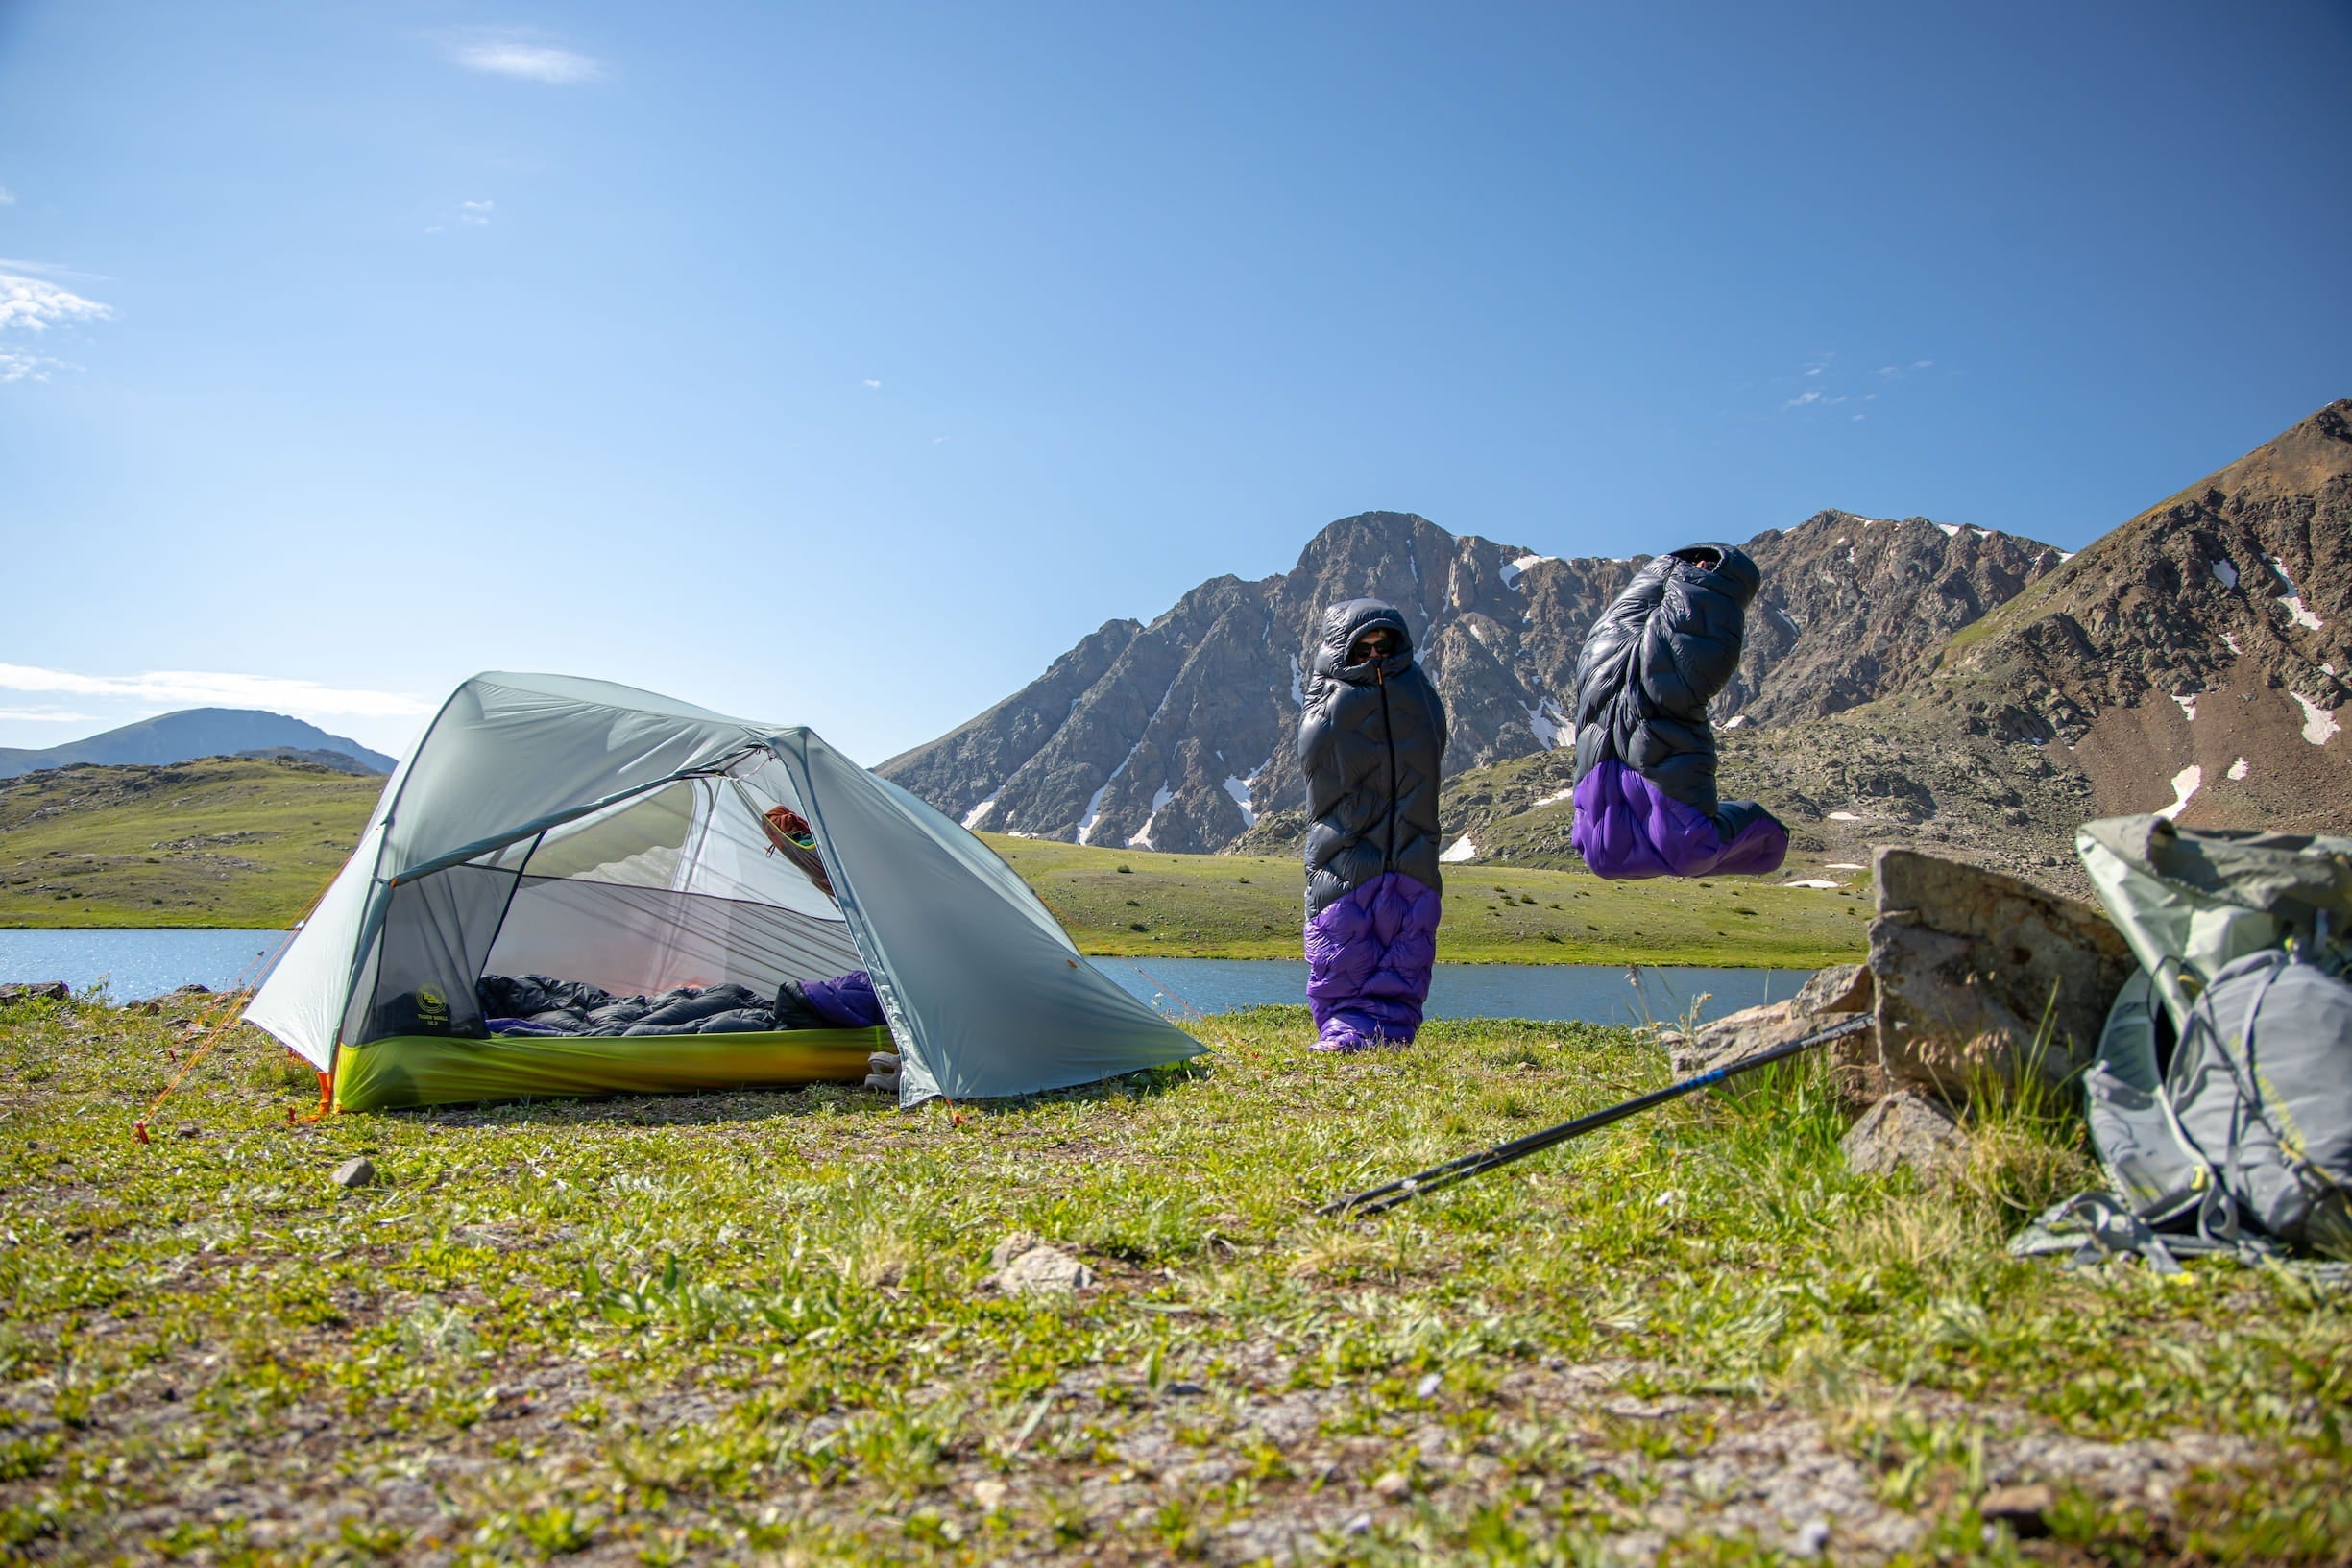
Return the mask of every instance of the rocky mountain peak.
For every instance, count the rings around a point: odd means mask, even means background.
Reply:
[[[2063,745],[2091,777],[2100,812],[2170,808],[2185,822],[2259,821],[2282,827],[2341,827],[2352,802],[2352,763],[2340,757],[2338,712],[2352,700],[2352,399],[2329,404],[2275,439],[2114,529],[1920,664],[1899,692],[1903,709],[1949,714],[1969,729]]]
[[[1413,513],[1370,512],[1332,521],[1309,540],[1291,572],[1250,583],[1226,575],[1200,585],[1152,622],[1110,621],[1052,664],[1036,682],[946,736],[884,763],[880,771],[977,829],[1185,853],[1229,848],[1272,815],[1286,834],[1305,794],[1294,749],[1304,678],[1324,606],[1346,598],[1377,596],[1401,610],[1451,717],[1447,775],[1555,748],[1567,740],[1575,658],[1589,626],[1647,556],[1562,558],[1447,530]],[[1791,530],[1761,535],[1750,546],[1767,569],[1767,590],[1751,625],[1751,656],[1718,712],[1736,724],[1829,712],[1877,697],[1945,628],[1963,624],[2061,559],[2053,549],[2010,536],[1911,519],[1897,523],[1827,512]]]

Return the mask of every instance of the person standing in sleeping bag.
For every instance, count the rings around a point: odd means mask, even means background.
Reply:
[[[1446,741],[1446,720],[1440,695],[1416,662],[1404,616],[1387,604],[1368,597],[1328,607],[1304,694],[1297,752],[1308,785],[1310,824],[1304,846],[1306,876],[1304,947],[1310,969],[1307,992],[1321,1050],[1343,1051],[1411,1043],[1419,1025],[1432,974],[1441,904],[1439,820],[1440,767]]]
[[[1744,552],[1728,544],[1705,543],[1681,549],[1649,561],[1593,626],[1580,653],[1576,680],[1573,846],[1592,872],[1605,879],[1769,873],[1782,865],[1788,844],[1785,827],[1755,801],[1718,801],[1715,744],[1707,706],[1737,669],[1744,639],[1744,614],[1760,582],[1759,569]]]

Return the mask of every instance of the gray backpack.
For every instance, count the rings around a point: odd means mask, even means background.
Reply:
[[[2176,1253],[2230,1250],[2246,1257],[2291,1246],[2352,1260],[2352,987],[2339,977],[2346,954],[2333,934],[2352,928],[2352,840],[2275,834],[2195,833],[2150,817],[2088,824],[2077,843],[2103,902],[2145,965],[2114,1001],[2094,1063],[2084,1077],[2086,1122],[2113,1192],[2085,1194],[2050,1211],[2013,1242],[2014,1251],[2136,1252],[2168,1270]]]

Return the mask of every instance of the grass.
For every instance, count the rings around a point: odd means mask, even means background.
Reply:
[[[2075,1272],[2006,1256],[2001,1242],[2031,1208],[2091,1178],[2068,1117],[2013,1113],[1976,1129],[1969,1168],[1936,1183],[1848,1175],[1836,1146],[1847,1119],[1812,1074],[1789,1071],[1739,1099],[1695,1098],[1374,1221],[1316,1220],[1313,1201],[1661,1082],[1656,1048],[1628,1032],[1492,1021],[1433,1025],[1410,1052],[1315,1057],[1303,1011],[1266,1008],[1197,1025],[1217,1049],[1201,1063],[1061,1095],[909,1113],[850,1089],[504,1106],[287,1124],[310,1085],[253,1037],[206,1061],[139,1146],[128,1132],[183,1044],[166,1017],[72,1001],[0,1013],[0,1557],[218,1562],[1243,1560],[1766,1561],[1809,1540],[1835,1559],[2345,1562],[2352,1527],[2341,1423],[2352,1372],[2352,1302],[2291,1274],[2200,1261],[2171,1281],[2122,1263]],[[1075,1300],[1008,1300],[983,1285],[991,1245],[1018,1227],[1079,1254],[1099,1283]],[[2023,1543],[1982,1516],[1988,1487],[2047,1481],[2049,1540]],[[352,1155],[372,1158],[384,1184],[346,1193],[327,1173]]]
[[[0,926],[26,928],[154,927],[281,928],[291,924],[347,858],[384,784],[382,779],[337,773],[311,765],[255,760],[216,759],[171,766],[75,766],[0,781]]]
[[[1439,934],[1440,961],[1814,967],[1861,957],[1870,909],[1867,880],[1831,891],[1735,878],[1613,884],[1586,873],[1474,864],[1446,867],[1444,912]],[[1084,952],[1101,954],[1245,957],[1298,956],[1303,904],[1303,870],[1293,858],[1160,855],[982,834],[1042,898]]]
[[[169,767],[74,767],[0,783],[0,927],[284,927],[295,919],[337,869],[363,827],[382,782],[278,761],[216,760]],[[1859,958],[1865,946],[1868,881],[1825,891],[1733,878],[1621,884],[1575,872],[1471,864],[1449,868],[1439,957],[1453,962],[1655,963],[1803,968]],[[1295,858],[1158,855],[983,834],[1039,894],[1086,953],[1234,958],[1298,955],[1303,876]]]

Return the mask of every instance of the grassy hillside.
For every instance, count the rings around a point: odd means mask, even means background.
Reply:
[[[1447,868],[1439,958],[1453,962],[1678,963],[1802,967],[1860,957],[1870,905],[1865,874],[1844,871],[1814,874],[1843,885],[1823,890],[1731,877],[1685,882],[1610,883],[1585,873],[1474,863]],[[1119,955],[1297,956],[1304,879],[1297,858],[1160,855],[982,835],[1030,882],[1085,952]]]
[[[251,760],[215,759],[166,766],[71,766],[0,782],[0,926],[26,928],[150,927],[279,928],[296,918],[349,855],[385,782],[302,763]]]
[[[1438,1023],[1416,1050],[1318,1060],[1303,1008],[1218,1019],[1200,1063],[1070,1093],[918,1111],[847,1088],[348,1116],[289,1127],[311,1087],[255,1036],[207,1060],[139,1146],[125,1131],[171,1069],[165,1018],[40,1002],[0,1014],[0,1561],[216,1563],[2341,1563],[2352,1530],[2342,1427],[2352,1297],[2284,1270],[2199,1259],[2180,1275],[2009,1258],[2003,1241],[2036,1206],[2096,1180],[2072,1123],[2015,1117],[1973,1129],[1966,1165],[1933,1183],[1850,1174],[1836,1146],[1846,1120],[1811,1077],[1728,1101],[1695,1098],[1374,1220],[1317,1219],[1310,1202],[1597,1107],[1663,1080],[1663,1058],[1631,1034],[1578,1025]],[[1011,1298],[987,1286],[991,1248],[1016,1229],[1075,1253],[1095,1277],[1076,1297]],[[383,1182],[346,1192],[327,1173],[364,1154]]]
[[[277,928],[291,923],[331,876],[358,835],[382,782],[278,761],[217,760],[168,767],[72,767],[0,783],[0,926],[66,928],[186,926]],[[1811,873],[1842,883],[1827,890],[1729,879],[1679,883],[1610,884],[1582,872],[1479,865],[1449,867],[1439,956],[1448,961],[1686,963],[1804,967],[1860,955],[1869,888],[1858,872]],[[1120,955],[1295,956],[1298,950],[1303,878],[1296,857],[1161,856],[984,834],[1043,898],[1086,953]]]

